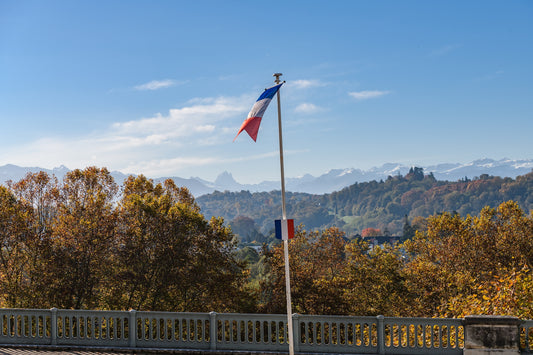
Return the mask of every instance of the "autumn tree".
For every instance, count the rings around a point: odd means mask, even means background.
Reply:
[[[16,228],[17,232],[11,232],[11,238],[16,238],[17,248],[7,247],[10,243],[5,244],[4,254],[9,253],[8,261],[11,269],[6,275],[11,275],[10,282],[17,282],[9,287],[4,287],[4,291],[15,290],[8,298],[8,305],[12,307],[43,307],[42,291],[48,285],[46,268],[50,261],[51,233],[57,205],[58,191],[58,183],[56,178],[43,172],[34,173],[28,173],[25,178],[15,183],[8,182],[9,192],[12,196],[11,203],[16,199],[16,205],[11,205],[5,198],[2,203],[2,209],[8,208],[12,211],[1,218],[4,223],[10,219],[14,219],[10,224],[12,230]],[[14,274],[19,275],[13,279]]]
[[[83,170],[78,169],[67,173],[62,183],[52,234],[52,253],[47,269],[48,278],[47,298],[53,306],[65,308],[95,308],[99,306],[102,289],[109,281],[115,239],[116,217],[113,205],[118,188],[108,170],[104,168],[89,167]]]
[[[507,285],[508,275],[520,273],[533,267],[533,216],[526,216],[515,202],[510,201],[501,204],[497,209],[485,207],[478,217],[467,216],[463,218],[456,214],[445,213],[429,218],[427,232],[418,234],[414,239],[404,244],[411,257],[406,269],[409,288],[417,293],[415,305],[419,314],[454,316],[462,315],[465,310],[486,310],[491,308],[490,303],[495,301],[494,294],[486,294],[487,290],[496,290]],[[494,308],[506,314],[519,314],[519,307],[512,309]],[[520,279],[528,283],[527,273]],[[465,300],[470,300],[474,303],[470,305],[465,304]],[[522,294],[526,298],[532,295]],[[474,306],[477,301],[480,305]]]
[[[404,265],[400,247],[387,244],[382,247],[377,246],[370,248],[368,243],[357,239],[346,245],[346,268],[343,274],[345,287],[345,301],[350,305],[349,314],[361,315],[406,316],[411,308],[411,296],[403,271]]]
[[[299,227],[295,236],[289,243],[291,290],[292,303],[294,312],[306,314],[346,314],[349,307],[343,296],[344,289],[343,280],[340,276],[344,267],[345,253],[345,246],[344,233],[335,228],[331,228],[320,232],[316,231],[308,232]],[[269,273],[261,285],[262,303],[261,311],[269,313],[286,313],[285,273],[283,245],[279,244],[267,253],[266,261]]]
[[[244,264],[238,262],[234,256],[233,236],[230,230],[224,226],[222,219],[205,220],[194,200],[186,188],[179,188],[170,180],[156,185],[144,176],[130,177],[124,182],[124,191],[119,206],[119,222],[117,258],[115,274],[117,281],[107,298],[107,303],[111,308],[123,309],[181,311],[234,311],[238,309],[240,300],[245,297],[243,286],[246,275],[243,273]]]
[[[369,227],[362,230],[361,235],[364,238],[380,236],[382,235],[382,230],[370,227]]]
[[[24,240],[27,232],[25,226],[25,208],[6,187],[0,185],[0,291],[0,306],[5,307],[16,307],[21,305],[21,294],[25,276],[24,274],[25,270],[24,266],[28,259],[24,246]]]

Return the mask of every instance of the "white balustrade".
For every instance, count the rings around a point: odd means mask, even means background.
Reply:
[[[0,309],[0,345],[39,345],[62,346],[103,347],[131,349],[147,348],[240,351],[288,351],[288,340],[287,317],[283,315],[257,314],[148,312],[126,311],[62,310],[53,308],[49,310],[37,309]],[[293,314],[293,324],[295,352],[309,353],[406,354],[463,354],[465,340],[464,319],[367,317],[302,315]],[[520,340],[522,353],[531,353],[533,341],[533,321],[520,321]]]

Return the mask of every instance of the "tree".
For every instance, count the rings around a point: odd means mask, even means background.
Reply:
[[[462,218],[457,214],[444,213],[428,219],[428,227],[426,233],[418,233],[413,240],[407,241],[404,245],[410,257],[406,269],[407,280],[410,289],[418,294],[414,303],[418,308],[417,312],[434,315],[459,316],[468,307],[463,303],[457,307],[459,299],[479,301],[480,287],[486,290],[498,290],[498,280],[505,280],[511,274],[517,274],[524,268],[531,269],[533,265],[533,216],[526,216],[515,202],[509,201],[501,204],[497,209],[485,207],[477,218],[469,216]],[[490,303],[494,301],[493,295],[487,295],[481,301],[485,303],[479,309],[490,309]],[[519,313],[518,307],[505,312]],[[501,284],[505,286],[505,281]]]
[[[411,179],[413,180],[420,181],[424,179],[424,175],[423,168],[417,167],[411,167],[408,174],[407,174],[405,178],[409,180]]]
[[[50,262],[47,266],[48,281],[48,300],[57,307],[70,308],[96,308],[100,303],[100,297],[104,288],[110,281],[111,268],[113,257],[116,215],[113,208],[114,199],[118,188],[109,172],[104,168],[89,167],[83,170],[73,170],[66,175],[61,186],[59,200],[52,233],[52,253]]]
[[[294,312],[305,314],[344,314],[348,312],[349,306],[343,296],[344,290],[343,280],[340,276],[344,268],[345,258],[345,246],[344,233],[335,228],[331,228],[320,232],[307,232],[300,227],[289,244],[292,306]],[[262,304],[259,311],[270,313],[286,313],[286,307],[284,259],[283,245],[279,244],[266,254],[265,262],[268,268],[269,274],[261,284]]]
[[[245,216],[238,216],[229,223],[233,233],[240,237],[241,242],[250,242],[257,241],[262,242],[266,238],[258,231],[258,227],[253,219]]]
[[[403,228],[402,239],[400,240],[404,241],[410,239],[412,239],[415,235],[415,228],[410,225],[407,215],[405,215]]]
[[[1,218],[5,221],[13,219],[10,223],[12,231],[11,237],[16,239],[16,247],[6,241],[3,255],[8,258],[3,261],[9,264],[11,269],[6,275],[12,275],[3,281],[10,280],[11,284],[2,288],[11,292],[6,301],[9,307],[39,307],[48,306],[49,302],[43,295],[43,290],[47,289],[49,275],[46,270],[50,263],[51,251],[51,233],[57,208],[58,195],[59,191],[57,179],[43,172],[33,174],[29,172],[25,178],[16,183],[8,182],[9,192],[11,196],[11,212]]]
[[[25,267],[28,257],[24,245],[24,237],[27,231],[24,224],[25,207],[18,202],[13,194],[4,186],[0,186],[0,291],[0,306],[5,307],[16,307],[21,305],[21,293],[24,282]]]
[[[348,313],[358,315],[406,316],[411,308],[411,296],[403,271],[403,260],[401,251],[399,246],[386,245],[382,248],[378,246],[370,250],[368,243],[360,240],[354,240],[346,246],[347,253],[346,268],[344,273],[345,283],[345,294],[344,301],[351,306]]]
[[[244,263],[237,261],[234,255],[233,236],[229,228],[223,226],[223,220],[213,218],[209,222],[205,220],[194,200],[186,188],[179,188],[170,180],[157,185],[143,176],[130,177],[125,181],[123,197],[119,205],[120,230],[118,235],[117,264],[116,277],[119,281],[106,299],[110,307],[122,309],[181,311],[233,311],[238,310],[242,300],[246,298]]]
[[[381,230],[379,229],[369,227],[364,229],[363,228],[361,235],[363,238],[372,237],[381,236],[382,234]]]

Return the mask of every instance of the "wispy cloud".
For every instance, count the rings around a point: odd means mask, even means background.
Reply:
[[[297,107],[293,110],[297,113],[301,113],[308,114],[319,112],[324,110],[322,108],[311,103],[303,103],[296,106]]]
[[[220,97],[218,98],[196,99],[192,100],[193,104],[185,107],[174,109],[170,109],[167,115],[158,114],[153,117],[112,124],[115,134],[124,137],[141,139],[143,144],[159,144],[172,139],[181,138],[190,138],[202,134],[214,132],[218,122],[224,119],[244,113],[249,108],[248,105],[243,105],[244,100],[237,98]]]
[[[165,80],[154,80],[134,87],[135,90],[141,91],[152,90],[150,91],[166,88],[177,85],[179,82],[175,80],[167,79]]]
[[[152,117],[113,123],[104,130],[95,132],[89,132],[84,135],[61,137],[47,137],[0,152],[0,160],[12,160],[28,166],[58,166],[62,163],[71,168],[84,167],[92,165],[112,167],[112,169],[127,172],[141,173],[153,176],[159,176],[169,173],[175,173],[192,167],[217,163],[221,160],[216,158],[216,149],[207,147],[222,143],[229,144],[236,131],[236,127],[249,109],[250,99],[244,97],[223,97],[199,99],[193,100],[182,107],[171,109],[166,114],[156,114]]]
[[[390,91],[369,90],[365,91],[353,92],[348,92],[348,95],[360,101],[362,100],[366,100],[380,97],[386,95],[390,93]]]
[[[291,81],[291,82],[287,84],[298,89],[303,89],[317,87],[325,86],[326,84],[321,82],[321,81],[314,79],[308,80],[302,79],[300,80]]]

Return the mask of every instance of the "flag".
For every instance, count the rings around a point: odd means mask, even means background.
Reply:
[[[240,128],[236,136],[233,141],[238,137],[240,133],[244,130],[248,133],[253,140],[256,141],[259,127],[261,122],[262,117],[273,97],[277,92],[283,83],[282,83],[265,90],[257,100],[249,113],[247,119],[243,123]]]
[[[288,240],[288,239],[292,239],[294,236],[294,220],[292,219],[285,219],[281,220],[275,220],[275,235],[277,239]]]

